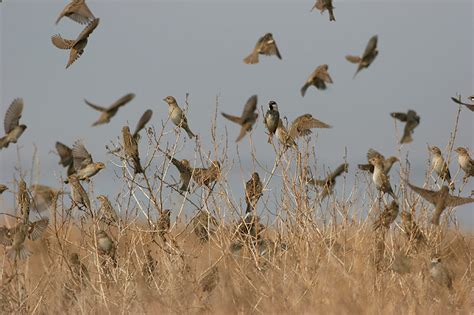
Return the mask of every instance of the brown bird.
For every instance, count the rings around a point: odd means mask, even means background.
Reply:
[[[49,210],[51,206],[56,205],[57,199],[59,195],[63,194],[63,191],[52,188],[48,186],[37,184],[33,184],[30,188],[32,195],[32,202],[33,208],[40,212]]]
[[[403,228],[404,231],[409,240],[414,240],[418,242],[418,243],[422,242],[426,242],[425,235],[424,237],[423,233],[416,222],[415,221],[413,216],[410,212],[404,211],[402,211],[400,215],[402,220]]]
[[[450,172],[448,166],[443,157],[441,151],[438,147],[434,146],[430,147],[428,147],[430,153],[432,154],[431,165],[432,168],[441,179],[442,181],[446,181],[452,190],[454,190],[455,189],[454,182],[452,182]]]
[[[453,97],[450,98],[455,102],[455,103],[466,106],[470,111],[474,111],[474,104],[470,104],[464,103]],[[471,102],[474,102],[474,96],[469,97],[467,98],[470,99]]]
[[[310,179],[307,183],[312,185],[316,185],[322,187],[322,191],[320,195],[320,199],[321,201],[325,199],[325,198],[333,193],[333,190],[336,183],[336,178],[345,172],[348,172],[348,167],[349,167],[348,163],[344,163],[340,165],[339,165],[334,172],[330,173],[326,178],[322,179]]]
[[[130,93],[129,93],[119,99],[111,105],[108,107],[102,107],[92,103],[85,99],[84,98],[85,103],[94,109],[100,112],[101,112],[101,114],[97,121],[92,124],[92,126],[95,126],[108,123],[110,122],[111,118],[115,116],[119,109],[121,107],[125,105],[134,99],[135,95],[136,94]]]
[[[141,165],[139,155],[138,145],[135,139],[131,134],[128,126],[124,126],[122,129],[123,143],[124,150],[125,152],[125,156],[132,159],[133,161],[134,174],[140,173],[143,173],[144,171]]]
[[[420,121],[420,116],[418,116],[416,112],[412,110],[408,110],[408,112],[407,113],[395,112],[391,113],[390,115],[394,118],[406,123],[404,129],[404,133],[401,140],[400,139],[400,144],[407,143],[409,143],[413,141],[412,135],[414,131],[415,128],[419,125]]]
[[[442,264],[441,259],[440,257],[433,257],[431,261],[430,268],[429,273],[430,271],[431,278],[437,283],[442,286],[444,286],[451,290],[453,289],[452,284],[452,273]]]
[[[381,191],[383,194],[387,193],[391,195],[394,200],[397,200],[396,196],[393,191],[391,185],[390,186],[389,176],[385,174],[384,169],[384,162],[381,157],[375,156],[369,159],[369,163],[373,165],[374,166],[374,170],[372,178],[377,190]]]
[[[138,142],[140,138],[139,132],[143,129],[150,120],[152,116],[153,112],[149,109],[145,111],[139,120],[136,126],[135,130],[133,134],[133,137],[137,143],[139,143]]]
[[[99,200],[101,204],[98,213],[100,217],[100,219],[108,224],[114,223],[118,223],[119,222],[119,218],[115,210],[111,204],[107,196],[103,195],[99,195],[96,200]]]
[[[280,119],[280,117],[277,104],[275,101],[270,101],[269,104],[269,108],[266,113],[264,117],[264,124],[267,129],[269,133],[268,143],[272,143],[273,136],[275,133],[278,127]]]
[[[115,256],[116,250],[116,246],[114,242],[104,230],[99,230],[97,234],[96,233],[97,243],[97,248],[100,254],[109,256],[113,261],[114,263],[114,267],[116,264],[116,260]]]
[[[373,157],[378,157],[382,159],[383,161],[383,170],[386,175],[389,173],[392,167],[395,162],[399,161],[398,157],[392,156],[386,159],[385,158],[385,157],[377,151],[371,148],[368,151],[367,155],[367,159],[368,161]],[[374,167],[373,165],[369,163],[370,164],[359,164],[358,167],[360,170],[369,171],[372,175],[374,171]]]
[[[205,185],[205,186],[209,187],[210,184],[219,180],[220,176],[220,167],[221,167],[220,163],[216,160],[214,160],[208,168],[191,168],[192,178],[195,183],[199,186]]]
[[[88,23],[95,18],[93,14],[88,7],[84,0],[72,0],[62,11],[56,21],[57,25],[61,19],[65,16],[80,24],[84,24]]]
[[[90,22],[79,35],[75,40],[64,39],[58,34],[51,37],[53,45],[60,49],[65,49],[70,50],[69,60],[66,66],[66,69],[73,63],[82,55],[87,44],[89,35],[95,30],[99,23],[99,18],[96,18]]]
[[[192,221],[193,231],[198,237],[201,242],[206,242],[209,240],[209,236],[214,233],[217,225],[217,221],[208,211],[200,210],[198,215],[193,218]]]
[[[10,143],[16,143],[25,130],[26,130],[27,126],[23,124],[19,125],[19,121],[22,116],[22,113],[24,104],[22,98],[18,98],[13,100],[13,101],[7,110],[4,118],[4,122],[5,136],[0,139],[0,149],[7,148]]]
[[[450,195],[448,186],[442,186],[440,190],[434,191],[415,186],[407,182],[408,186],[414,191],[418,194],[424,199],[430,203],[435,206],[434,212],[431,221],[431,223],[435,225],[439,225],[440,221],[440,217],[443,211],[448,207],[454,207],[469,203],[474,202],[474,198],[467,198],[454,196]]]
[[[312,9],[311,10],[317,9],[323,14],[325,10],[328,10],[329,14],[329,20],[331,21],[335,21],[334,12],[333,13],[334,6],[333,8],[332,0],[317,0]]]
[[[307,88],[313,85],[314,86],[318,89],[323,90],[327,89],[326,88],[326,83],[331,84],[333,83],[332,79],[329,74],[328,71],[328,67],[327,63],[322,65],[318,66],[314,71],[309,77],[301,89],[301,94],[304,98]]]
[[[180,177],[182,184],[179,190],[183,192],[185,191],[189,191],[190,186],[189,186],[191,178],[192,169],[188,160],[187,159],[179,160],[178,160],[174,158],[168,154],[165,155],[170,159],[173,164],[178,170],[180,174]]]
[[[73,163],[75,171],[75,174],[79,180],[87,180],[96,174],[101,170],[105,168],[104,163],[100,162],[94,162],[91,155],[87,150],[81,141],[78,140],[74,143],[72,151],[73,159]]]
[[[244,58],[244,63],[249,64],[257,64],[259,61],[259,55],[268,55],[266,56],[276,55],[279,59],[283,59],[282,58],[272,34],[267,32],[264,36],[260,37],[255,46],[255,47],[250,55]]]
[[[254,211],[258,202],[258,201],[263,194],[263,185],[257,172],[253,172],[251,179],[249,179],[246,183],[245,187],[246,199],[246,213],[252,212],[253,209]]]
[[[8,190],[8,187],[6,185],[0,184],[0,195],[7,190]]]
[[[163,99],[168,105],[168,113],[171,120],[175,125],[184,129],[187,133],[190,139],[196,137],[194,133],[190,130],[186,116],[178,105],[175,98],[172,96],[167,96],[167,97]]]
[[[43,219],[33,222],[22,222],[18,223],[15,227],[11,228],[4,227],[0,227],[0,243],[6,246],[11,247],[6,251],[6,255],[11,259],[15,260],[19,258],[21,260],[28,258],[31,254],[31,253],[26,247],[24,243],[27,237],[31,240],[37,240],[42,236],[46,229],[49,223],[48,219]]]
[[[280,117],[278,123],[277,128],[275,134],[281,145],[283,145],[286,149],[292,147],[296,149],[297,149],[297,145],[294,139],[290,136],[288,131],[283,123],[282,119]]]
[[[252,95],[248,100],[240,117],[227,114],[222,112],[221,114],[226,118],[231,121],[240,125],[241,127],[240,133],[236,140],[237,143],[245,136],[247,132],[250,132],[258,117],[258,113],[256,112],[257,104],[257,95]]]
[[[90,276],[86,266],[80,261],[79,256],[77,253],[72,253],[70,256],[70,266],[72,274],[73,280],[82,286],[85,286],[89,281],[90,283]]]
[[[299,137],[310,135],[312,133],[311,129],[316,128],[332,128],[331,126],[315,118],[310,114],[303,114],[295,119],[292,123],[288,132],[280,119],[279,125],[276,132],[278,140],[287,147],[296,146],[295,140]]]
[[[380,214],[373,224],[374,231],[375,230],[377,230],[381,228],[389,229],[391,224],[395,221],[398,215],[399,211],[399,207],[398,203],[394,200],[393,200],[390,205],[386,205],[384,209]]]
[[[87,193],[83,187],[82,186],[77,176],[73,174],[68,177],[71,190],[72,208],[76,207],[77,206],[80,210],[84,210],[81,208],[84,207],[89,210],[92,215],[92,210],[90,202],[90,200]]]
[[[358,72],[365,68],[368,68],[374,60],[378,54],[377,45],[378,38],[376,34],[375,36],[371,37],[362,56],[362,57],[350,55],[347,55],[346,58],[349,62],[356,63],[358,64],[358,67],[353,77],[354,79]]]
[[[465,173],[464,177],[463,175],[463,181],[467,181],[469,177],[473,177],[474,175],[474,160],[471,159],[469,153],[467,149],[462,147],[459,147],[455,149],[455,151],[458,155],[458,162],[461,168]]]
[[[207,271],[199,281],[199,285],[200,285],[202,290],[209,293],[213,291],[219,282],[219,271],[217,266],[213,266],[212,268]]]
[[[22,179],[20,179],[18,186],[17,200],[17,204],[18,208],[20,211],[21,217],[23,218],[23,222],[28,222],[29,218],[30,206],[30,198],[27,187],[26,182]]]
[[[171,210],[167,209],[165,209],[160,215],[157,221],[156,226],[156,230],[158,234],[162,239],[165,243],[166,241],[165,235],[168,233],[171,225],[170,218],[171,214]]]
[[[241,237],[253,243],[260,239],[261,239],[262,235],[266,228],[261,222],[260,217],[252,213],[246,213],[245,217],[241,220],[237,226],[237,230]]]
[[[66,145],[60,142],[56,142],[55,146],[58,154],[60,158],[59,165],[60,163],[63,167],[67,167],[67,177],[75,172],[74,168],[73,163],[72,149],[70,148]]]

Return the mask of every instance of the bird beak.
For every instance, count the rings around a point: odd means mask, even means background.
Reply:
[[[163,101],[167,102],[167,99],[165,98],[164,97]]]

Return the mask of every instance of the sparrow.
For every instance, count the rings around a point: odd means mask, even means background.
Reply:
[[[210,184],[219,180],[220,176],[220,169],[221,165],[218,161],[214,160],[208,168],[191,168],[192,178],[195,183],[199,186],[205,185],[205,186],[209,187]]]
[[[22,222],[18,223],[15,227],[11,228],[4,227],[0,227],[0,243],[11,248],[6,250],[6,254],[9,258],[14,260],[18,259],[23,260],[29,257],[32,253],[26,247],[24,243],[27,237],[31,240],[37,240],[42,236],[46,229],[49,223],[48,219],[43,219],[33,222]]]
[[[210,234],[214,233],[217,225],[217,221],[211,214],[206,211],[200,210],[198,215],[193,218],[192,221],[193,230],[201,242],[208,242]]]
[[[450,98],[455,102],[455,103],[466,106],[470,111],[474,111],[474,104],[470,104],[464,103],[453,97]],[[474,96],[470,96],[470,97],[467,98],[472,102],[474,102]]]
[[[450,172],[448,166],[443,157],[441,151],[438,147],[434,146],[430,147],[428,147],[429,151],[432,155],[431,163],[431,167],[442,180],[447,182],[451,189],[453,190],[455,189],[454,184],[451,180],[451,177]]]
[[[318,89],[323,90],[327,89],[326,88],[326,83],[331,84],[333,83],[332,79],[329,74],[328,71],[328,67],[327,63],[322,65],[318,66],[314,71],[309,77],[301,89],[301,94],[304,98],[307,88],[313,85],[314,86]]]
[[[266,56],[276,55],[279,59],[283,59],[282,58],[272,34],[267,32],[265,35],[259,38],[251,54],[244,58],[244,63],[249,64],[257,64],[259,61],[259,55],[268,55]]]
[[[74,144],[72,149],[73,161],[73,165],[75,170],[75,174],[79,180],[87,180],[96,174],[101,170],[105,168],[104,163],[100,162],[93,162],[92,156],[87,150],[81,141],[77,140]]]
[[[467,149],[462,147],[459,147],[455,149],[455,151],[458,155],[458,162],[461,168],[465,173],[464,177],[463,175],[463,180],[466,181],[470,177],[474,176],[474,160],[471,159],[469,153]]]
[[[295,119],[292,123],[288,132],[284,127],[281,118],[277,130],[277,137],[280,141],[283,144],[287,147],[296,146],[295,139],[299,137],[310,135],[312,133],[311,129],[316,128],[332,128],[331,126],[315,118],[310,114],[303,114]]]
[[[0,138],[0,149],[4,148],[8,148],[10,143],[16,143],[27,127],[27,126],[23,124],[19,125],[19,121],[22,116],[23,105],[24,105],[22,98],[18,98],[13,100],[13,101],[7,110],[4,118],[4,122],[5,136]]]
[[[260,217],[251,213],[246,213],[245,217],[243,218],[237,226],[237,230],[240,235],[245,238],[249,237],[252,242],[259,240],[263,236],[263,232],[266,228],[260,221]]]
[[[77,206],[81,211],[83,206],[84,207],[90,211],[92,212],[91,203],[90,205],[90,200],[87,193],[83,187],[82,186],[77,176],[73,174],[68,177],[71,190],[71,196],[73,204],[72,203],[72,208],[73,208]]]
[[[393,191],[389,181],[389,176],[384,173],[384,162],[381,157],[375,156],[369,159],[369,163],[373,165],[374,166],[374,170],[372,178],[377,190],[381,191],[383,194],[387,193],[391,195],[394,200],[398,199],[397,198]]]
[[[153,113],[152,110],[148,109],[143,113],[136,126],[135,130],[133,134],[133,137],[138,144],[140,137],[139,133],[151,119]]]
[[[416,222],[415,221],[413,216],[410,212],[404,211],[402,211],[400,215],[402,220],[403,228],[404,231],[407,236],[410,240],[415,240],[419,243],[420,242],[426,242],[425,235],[424,237],[423,233]]]
[[[323,14],[325,10],[328,10],[329,14],[329,20],[331,21],[335,21],[334,13],[333,10],[334,8],[332,4],[332,0],[317,0],[312,9],[311,10],[317,9]]]
[[[59,165],[60,163],[63,167],[67,167],[67,177],[75,172],[74,168],[73,163],[72,149],[70,148],[66,145],[60,142],[56,142],[55,146],[58,154],[60,158]]]
[[[8,190],[8,187],[6,185],[0,184],[0,195],[7,190]]]
[[[399,161],[400,160],[396,157],[392,156],[386,159],[385,158],[384,156],[377,151],[371,148],[370,148],[367,153],[367,160],[369,160],[373,157],[378,157],[382,159],[383,163],[383,170],[386,175],[389,173],[392,167],[395,162]],[[374,167],[373,165],[369,163],[370,164],[359,164],[358,167],[360,170],[369,171],[372,175],[374,171]]]
[[[32,202],[33,208],[39,212],[43,212],[49,210],[52,205],[56,205],[57,199],[59,195],[63,194],[63,191],[52,188],[48,186],[37,184],[33,184],[35,185],[31,185],[30,189],[32,193]]]
[[[178,105],[175,98],[172,96],[167,96],[167,97],[163,99],[168,105],[168,113],[171,120],[175,125],[184,129],[187,133],[190,139],[191,138],[196,137],[194,133],[190,130],[187,119],[180,107]]]
[[[117,223],[119,222],[119,218],[115,210],[111,204],[107,196],[103,195],[98,195],[97,200],[101,203],[98,211],[100,218],[108,224],[113,223]]]
[[[129,93],[119,99],[112,104],[108,107],[102,107],[92,103],[85,99],[84,100],[85,103],[97,111],[101,112],[101,114],[97,121],[92,124],[92,126],[95,126],[108,123],[110,122],[111,118],[115,116],[119,109],[121,107],[125,105],[134,99],[135,94]]]
[[[294,139],[290,136],[288,131],[283,123],[282,119],[280,118],[278,122],[277,128],[275,132],[275,134],[281,145],[283,145],[286,149],[292,147],[296,149],[297,149],[297,145]]]
[[[27,187],[26,182],[22,179],[21,178],[18,185],[17,202],[17,206],[20,211],[23,222],[28,222],[30,209],[30,198]]]
[[[414,131],[414,130],[418,125],[420,122],[420,116],[418,116],[416,112],[412,110],[408,110],[408,112],[407,113],[395,112],[391,113],[390,115],[394,118],[406,123],[404,129],[404,133],[401,140],[400,139],[400,144],[409,143],[413,141],[412,135]]]
[[[95,18],[93,14],[88,7],[84,0],[72,0],[62,11],[56,21],[57,25],[61,19],[66,16],[76,22],[81,24],[85,24],[89,22]]]
[[[158,233],[158,235],[162,238],[165,243],[167,241],[166,240],[165,236],[168,232],[170,228],[171,224],[170,222],[171,210],[167,209],[160,214],[156,224],[156,229]]]
[[[217,266],[214,266],[210,269],[209,269],[199,281],[199,284],[201,288],[204,292],[209,292],[213,291],[219,282],[219,271]]]
[[[114,263],[114,267],[116,264],[116,260],[115,256],[116,250],[116,246],[114,242],[104,230],[99,230],[97,234],[96,233],[97,241],[97,248],[100,254],[109,256],[113,261]]]
[[[444,286],[451,290],[453,289],[452,284],[452,276],[450,271],[442,264],[441,259],[440,257],[433,257],[430,264],[430,268],[429,271],[432,279],[437,283],[442,286]]]
[[[274,101],[270,101],[269,104],[269,108],[266,113],[264,117],[264,124],[267,129],[269,133],[268,143],[272,143],[273,136],[275,133],[277,129],[280,119],[280,115],[278,109],[277,103]]]
[[[384,210],[380,214],[373,224],[373,230],[377,230],[381,228],[389,229],[391,224],[395,221],[398,215],[399,211],[399,207],[398,203],[394,200],[390,204],[385,206]]]
[[[334,172],[330,173],[326,178],[322,179],[311,179],[307,181],[307,184],[315,185],[319,186],[323,188],[320,198],[321,201],[325,199],[325,198],[333,193],[333,190],[336,183],[336,178],[342,174],[344,172],[348,172],[348,167],[349,167],[348,163],[344,163],[340,165],[339,165]]]
[[[89,35],[95,30],[99,23],[99,18],[95,18],[88,24],[75,40],[64,39],[58,34],[52,36],[51,38],[53,45],[60,49],[65,49],[70,50],[69,59],[67,64],[66,69],[78,59],[82,55],[87,44]]]
[[[222,112],[222,116],[235,123],[239,124],[241,127],[240,133],[236,140],[237,143],[245,136],[247,132],[250,132],[258,117],[258,113],[256,112],[257,104],[257,95],[252,95],[248,100],[240,117],[227,114]]]
[[[72,253],[69,260],[70,262],[70,266],[72,274],[74,280],[79,283],[83,286],[88,282],[90,281],[90,276],[86,266],[80,261],[79,256],[77,253]]]
[[[187,159],[179,160],[176,159],[167,154],[165,155],[170,159],[173,164],[178,170],[180,174],[180,177],[182,184],[179,190],[183,192],[188,191],[189,191],[189,186],[192,175],[192,169],[188,160]]]
[[[253,209],[254,211],[258,202],[258,201],[263,194],[263,185],[257,172],[253,172],[251,179],[249,179],[246,183],[245,187],[246,199],[246,213],[252,212]]]
[[[368,68],[374,60],[378,54],[377,45],[378,38],[376,34],[375,36],[371,37],[362,56],[362,57],[350,55],[347,55],[346,58],[349,62],[358,64],[358,67],[353,77],[354,79],[358,72],[365,68]]]
[[[131,135],[130,130],[128,126],[124,126],[122,129],[123,145],[126,157],[131,158],[133,161],[134,174],[142,173],[144,172],[140,162],[138,146],[138,144],[133,136]]]
[[[408,186],[414,191],[418,194],[424,199],[430,203],[435,206],[434,212],[431,221],[432,225],[439,225],[440,221],[440,217],[443,211],[448,207],[454,207],[469,203],[474,202],[474,199],[472,198],[459,197],[450,195],[448,186],[442,186],[440,190],[436,191],[421,188],[413,185],[407,182]]]

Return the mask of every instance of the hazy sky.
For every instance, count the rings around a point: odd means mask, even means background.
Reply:
[[[57,140],[70,145],[81,138],[97,161],[107,161],[104,146],[119,135],[122,126],[128,122],[133,126],[146,108],[154,110],[152,122],[157,128],[167,117],[167,106],[161,99],[171,94],[183,105],[186,92],[191,93],[188,117],[192,130],[200,135],[203,145],[209,149],[209,124],[218,94],[220,102],[219,110],[239,115],[247,98],[258,93],[260,107],[275,99],[282,115],[291,120],[303,113],[310,113],[321,120],[332,125],[333,129],[319,131],[316,147],[318,157],[325,166],[333,169],[341,162],[347,147],[351,178],[355,172],[357,163],[364,162],[367,149],[372,147],[387,155],[397,154],[397,138],[390,112],[415,109],[422,119],[414,135],[414,142],[402,147],[402,157],[408,152],[412,167],[411,179],[421,186],[427,158],[427,143],[445,148],[455,121],[457,107],[449,98],[457,93],[467,96],[473,94],[473,1],[391,1],[334,1],[336,22],[329,22],[327,13],[309,12],[314,1],[88,1],[89,6],[101,23],[91,36],[84,55],[66,70],[68,53],[53,46],[49,37],[58,33],[65,38],[75,38],[84,27],[66,18],[56,25],[55,21],[66,2],[5,0],[0,5],[1,117],[14,98],[23,97],[25,105],[22,120],[29,127],[19,141],[22,168],[30,168],[33,149],[36,145],[41,168],[39,182],[57,187],[62,169],[52,151]],[[134,92],[137,98],[120,110],[110,124],[91,128],[99,113],[84,105],[83,98],[107,106],[127,92]],[[251,52],[257,39],[267,32],[272,32],[283,58],[263,57],[258,65],[245,65],[241,60]],[[371,36],[379,35],[379,55],[371,66],[352,79],[356,66],[345,61],[345,54],[361,54]],[[298,91],[315,66],[328,63],[334,83],[324,92],[310,87],[304,99]],[[238,146],[243,163],[243,174],[237,166],[230,174],[237,198],[242,190],[242,182],[252,171],[249,141],[245,138]],[[18,163],[16,145],[0,152],[0,183],[11,183]],[[275,154],[267,141],[260,119],[252,135],[259,161],[270,166]],[[456,144],[473,148],[473,114],[462,108]],[[117,168],[109,163],[106,169],[94,178],[95,186],[112,195],[116,192],[110,180]],[[229,156],[235,155],[236,147],[233,143],[239,132],[239,127],[218,116],[218,134],[228,130],[230,139]],[[464,207],[456,211],[464,226],[474,227],[473,207]],[[193,153],[194,148],[189,141],[180,158]],[[452,161],[451,172],[456,173],[457,163]],[[394,173],[391,180],[398,185],[398,175]],[[165,140],[172,141],[175,135],[171,134]],[[472,182],[463,194],[473,189]]]

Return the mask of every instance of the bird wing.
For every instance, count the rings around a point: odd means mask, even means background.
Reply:
[[[68,17],[77,22],[81,24],[85,24],[90,21],[90,20],[95,18],[93,14],[90,10],[85,2],[86,1],[79,1],[76,6],[75,5],[72,9],[73,13],[69,14]]]
[[[472,111],[474,111],[474,104],[469,104],[461,102],[455,98],[453,97],[450,98],[455,102],[455,103],[460,104],[465,106]]]
[[[307,135],[311,133],[310,129],[317,128],[331,128],[331,126],[323,122],[316,119],[310,114],[305,114],[296,118],[292,123],[289,132],[290,137],[294,139],[298,137]]]
[[[46,219],[42,219],[40,220],[39,220],[29,224],[28,229],[29,238],[32,240],[36,240],[40,238],[43,234],[48,226],[50,220]]]
[[[333,180],[344,172],[347,172],[349,167],[348,163],[344,163],[340,165],[336,168],[336,170],[331,173],[327,178],[327,180],[333,181]]]
[[[371,164],[358,164],[358,168],[361,170],[365,171],[369,171],[371,173],[375,172],[374,171],[374,166]]]
[[[276,41],[274,41],[272,46],[270,50],[271,54],[275,54],[279,59],[282,59],[281,55],[277,46]]]
[[[11,246],[12,244],[13,243],[11,230],[6,227],[2,226],[1,228],[0,226],[0,244],[2,244],[6,246]]]
[[[108,111],[112,111],[116,110],[122,106],[126,105],[129,102],[135,97],[135,95],[134,93],[130,93],[122,97],[112,104],[107,110]]]
[[[242,118],[240,117],[235,116],[227,114],[222,112],[221,114],[226,118],[231,121],[240,125],[243,123]]]
[[[314,77],[320,78],[322,80],[327,83],[333,83],[332,79],[326,69],[327,65],[321,65],[315,70]]]
[[[98,25],[100,20],[99,18],[96,18],[90,22],[78,36],[74,44],[76,44],[80,41],[87,39],[89,35],[93,32]]]
[[[107,108],[99,106],[88,101],[89,100],[84,99],[84,102],[88,105],[94,109],[98,111],[103,112],[107,111]]]
[[[19,125],[19,121],[21,117],[23,108],[23,100],[20,98],[18,98],[13,100],[13,101],[9,107],[5,115],[4,122],[4,127],[5,131],[7,134],[17,126]]]
[[[60,49],[71,49],[74,45],[76,41],[74,40],[70,40],[62,38],[61,35],[57,34],[51,37],[51,42],[52,40],[53,45]]]
[[[360,63],[361,59],[361,57],[352,55],[346,55],[345,59],[352,63]]]
[[[236,142],[238,142],[245,137],[246,133],[247,133],[247,129],[249,128],[247,124],[243,124],[245,125],[242,125],[240,132],[236,140]]]
[[[405,113],[398,112],[394,112],[390,114],[391,116],[392,117],[399,120],[403,122],[406,122],[408,118],[407,114]]]
[[[243,121],[244,120],[247,120],[252,118],[257,106],[257,99],[258,101],[257,95],[254,95],[250,97],[244,107],[244,109],[241,117]]]
[[[139,120],[136,126],[133,136],[136,137],[137,135],[145,126],[150,120],[152,116],[153,112],[152,110],[148,109],[149,110],[145,111]]]
[[[93,162],[91,154],[90,154],[82,143],[79,140],[74,143],[72,151],[74,169],[77,171],[85,167]]]
[[[450,207],[454,207],[469,203],[474,202],[474,199],[472,198],[459,197],[455,196],[448,195],[446,202],[446,205]]]
[[[377,151],[371,148],[368,151],[366,157],[367,155],[367,160],[370,160],[372,158],[382,158],[380,159],[385,160],[385,157]]]
[[[372,54],[376,50],[378,39],[378,38],[375,34],[369,41],[363,54],[362,59],[363,59],[368,56]]]
[[[69,166],[72,162],[72,149],[60,142],[56,142],[56,149],[60,157],[60,164],[61,164],[65,167]]]
[[[409,187],[423,198],[429,202],[435,205],[438,194],[438,193],[439,192],[435,191],[424,189],[420,187],[415,186],[409,183],[407,183]]]

